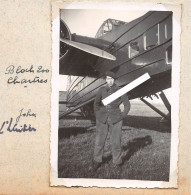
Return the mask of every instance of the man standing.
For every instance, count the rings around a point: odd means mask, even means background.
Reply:
[[[112,102],[106,106],[103,105],[102,100],[104,99],[118,90],[119,90],[119,88],[115,83],[116,76],[114,72],[110,71],[106,72],[106,80],[107,86],[103,87],[100,88],[96,96],[94,104],[94,109],[96,116],[96,136],[94,152],[94,170],[96,170],[101,166],[104,148],[104,147],[108,132],[110,129],[111,133],[110,141],[112,152],[112,157],[113,163],[116,168],[120,169],[120,165],[122,164],[121,151],[121,137],[122,121],[124,117],[126,117],[130,109],[130,103],[126,94],[120,97]],[[122,113],[119,107],[123,102],[124,108],[124,112]]]

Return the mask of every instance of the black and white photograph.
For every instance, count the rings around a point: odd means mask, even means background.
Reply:
[[[53,70],[52,84],[51,139],[51,185],[77,186],[120,187],[143,187],[151,188],[156,187],[165,188],[177,186],[178,137],[179,112],[179,66],[180,60],[179,41],[180,31],[178,6],[148,5],[133,5],[123,4],[117,6],[105,3],[102,7],[94,5],[88,6],[79,3],[64,8],[60,8],[58,16],[53,23],[53,60],[52,64]]]

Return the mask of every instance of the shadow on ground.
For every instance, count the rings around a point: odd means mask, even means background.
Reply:
[[[128,126],[132,127],[145,129],[158,131],[161,132],[171,132],[171,125],[166,123],[160,123],[161,117],[150,117],[142,116],[138,116],[128,115],[123,122],[123,126]]]
[[[138,151],[143,148],[151,144],[152,144],[152,140],[151,136],[144,136],[146,137],[141,137],[135,138],[130,141],[125,145],[122,146],[122,154],[123,164],[126,160],[127,162],[131,157],[132,156]],[[112,156],[111,152],[107,152],[109,153],[105,153],[103,157],[103,161],[104,163],[108,163],[112,158]]]
[[[144,136],[146,137],[141,137],[135,138],[127,143],[127,144],[122,147],[122,150],[124,154],[123,157],[123,161],[128,161],[131,157],[132,156],[138,151],[143,148],[151,144],[152,144],[152,140],[151,136]]]
[[[71,136],[75,136],[81,134],[87,133],[88,132],[87,128],[88,129],[87,127],[70,127],[66,128],[60,128],[58,132],[59,139],[65,138],[69,138]]]

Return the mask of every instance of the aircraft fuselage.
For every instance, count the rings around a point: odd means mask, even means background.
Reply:
[[[115,61],[99,58],[95,58],[93,55],[86,59],[85,56],[79,55],[78,58],[72,58],[74,64],[76,60],[78,61],[78,68],[84,73],[83,64],[90,63],[92,68],[88,71],[92,73],[87,76],[80,76],[75,78],[68,89],[68,97],[67,95],[68,106],[74,107],[87,101],[94,97],[101,86],[105,85],[104,75],[106,71],[110,70],[116,73],[117,76],[116,83],[121,87],[129,83],[143,74],[147,72],[151,75],[151,79],[128,93],[130,99],[151,95],[167,88],[171,87],[172,50],[172,12],[148,12],[147,14],[129,23],[122,25],[113,31],[103,34],[99,37],[97,37],[99,43],[102,41],[107,46],[104,50],[115,56],[117,60]],[[74,39],[83,42],[79,35],[73,35]],[[72,48],[72,50],[78,52],[76,49]]]

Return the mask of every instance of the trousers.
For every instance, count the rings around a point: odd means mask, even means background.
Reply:
[[[110,143],[112,151],[112,159],[114,164],[120,164],[122,163],[121,152],[121,137],[122,121],[116,122],[118,123],[113,124],[109,116],[105,124],[97,120],[96,121],[96,137],[94,151],[94,161],[101,163],[102,161],[104,149],[104,147],[109,129],[111,131],[110,138]]]

